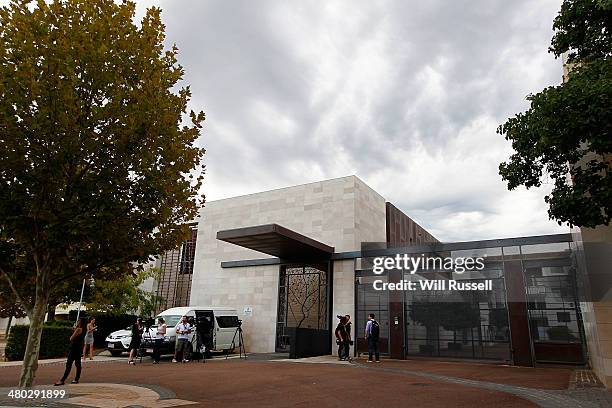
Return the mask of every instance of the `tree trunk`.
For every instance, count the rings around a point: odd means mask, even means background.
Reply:
[[[31,387],[33,383],[36,371],[38,367],[38,361],[42,331],[47,307],[47,298],[43,296],[36,296],[36,301],[29,317],[30,319],[30,325],[19,383],[19,387]]]
[[[8,340],[9,333],[12,322],[13,316],[9,316],[8,319],[7,325],[5,331],[5,340]]]

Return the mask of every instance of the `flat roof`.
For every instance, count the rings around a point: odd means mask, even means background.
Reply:
[[[334,247],[330,246],[294,231],[277,224],[267,224],[262,225],[225,230],[217,232],[217,239],[283,259],[287,260],[324,259],[330,259],[334,251]]]

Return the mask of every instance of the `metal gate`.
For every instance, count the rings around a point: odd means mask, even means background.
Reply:
[[[329,278],[328,265],[324,264],[314,265],[283,265],[280,270],[276,341],[276,352],[289,352],[292,346],[295,350],[297,336],[308,337],[311,344],[313,351],[324,348],[327,352],[330,346],[329,335],[329,314],[328,309],[329,287],[328,282]]]

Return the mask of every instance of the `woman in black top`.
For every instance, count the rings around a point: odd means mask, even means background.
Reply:
[[[131,332],[131,341],[129,347],[129,355],[128,364],[135,364],[134,359],[138,354],[138,350],[140,347],[143,331],[142,322],[142,318],[137,318],[136,323],[132,325]]]
[[[79,381],[81,373],[81,359],[84,341],[86,333],[87,319],[81,318],[77,323],[73,333],[70,338],[70,347],[68,355],[64,374],[58,382],[53,385],[57,386],[64,385],[67,378],[70,373],[73,362],[76,368],[76,374],[75,379],[70,382],[76,385]]]

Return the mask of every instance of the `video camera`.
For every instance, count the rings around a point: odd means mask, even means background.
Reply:
[[[145,329],[149,330],[148,329],[156,324],[156,322],[154,318],[142,318],[142,325]]]

